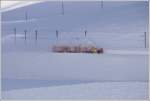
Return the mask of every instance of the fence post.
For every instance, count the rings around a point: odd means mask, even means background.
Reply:
[[[56,37],[58,40],[58,30],[56,30]]]
[[[16,28],[14,28],[14,32],[15,40],[16,42]]]
[[[39,31],[35,30],[35,38],[37,42],[38,37],[37,36],[38,32]]]
[[[25,37],[25,41],[26,39],[27,30],[24,30],[25,35],[24,39]]]
[[[26,10],[25,15],[25,19],[27,22],[28,18],[28,12]]]
[[[103,8],[103,0],[101,0],[101,8]]]
[[[85,38],[87,35],[87,30],[85,30]]]
[[[147,42],[146,37],[146,32],[144,32],[144,38],[145,44],[144,42],[145,45],[145,49],[146,47],[146,40]]]
[[[64,4],[63,0],[62,1],[62,15],[64,15]]]
[[[16,28],[14,28],[14,42],[16,46],[16,35],[17,31],[16,33]]]

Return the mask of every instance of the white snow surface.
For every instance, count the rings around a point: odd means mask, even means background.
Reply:
[[[148,54],[144,54],[140,55],[136,54],[134,55],[128,54],[124,55],[120,54],[111,54],[107,53],[101,54],[95,54],[71,53],[63,53],[39,52],[8,52],[2,54],[2,60],[3,58],[2,65],[2,77],[5,78],[16,79],[36,79],[57,80],[85,80],[106,81],[147,81],[148,79]]]
[[[20,1],[15,0],[17,1],[13,0],[15,1],[6,1],[2,0],[1,3],[1,7],[0,12],[5,12],[13,10],[19,8],[31,5],[42,2],[44,1],[22,1],[24,0]]]
[[[94,83],[78,84],[70,85],[66,85],[50,87],[44,87],[25,89],[14,90],[8,91],[4,91],[2,94],[2,98],[5,99],[25,99],[39,99],[57,99],[61,100],[65,99],[85,99],[83,100],[92,99],[105,99],[109,100],[109,99],[113,100],[113,99],[117,100],[122,99],[127,100],[148,99],[148,83],[146,82],[98,82]]]
[[[147,34],[146,43],[146,49],[145,44],[144,32],[148,31],[148,2],[104,2],[103,10],[100,6],[100,2],[95,1],[93,2],[64,2],[65,12],[62,16],[61,2],[52,2],[48,1],[46,2],[25,6],[18,9],[11,9],[5,12],[2,12],[2,85],[2,95],[3,99],[148,99],[148,55],[149,57],[148,48],[148,32]],[[87,46],[89,45],[93,45],[97,47],[104,48],[104,54],[95,54],[71,53],[73,54],[65,53],[62,54],[58,53],[52,53],[50,48],[54,45],[79,45],[79,44]],[[38,30],[38,41],[35,40],[35,30]],[[27,39],[25,40],[24,30],[27,29]],[[59,39],[56,38],[56,30],[59,30]],[[14,34],[14,28],[17,28],[16,40]],[[28,15],[27,22],[25,19],[25,15],[26,11]],[[85,38],[84,33],[87,29],[87,35]]]

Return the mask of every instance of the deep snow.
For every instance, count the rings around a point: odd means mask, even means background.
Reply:
[[[100,2],[95,1],[93,2],[64,2],[65,12],[63,16],[61,12],[61,2],[45,2],[32,5],[5,12],[2,13],[2,91],[2,97],[5,99],[75,99],[148,99],[148,37],[148,32],[147,34],[147,48],[144,47],[144,32],[148,31],[148,2],[104,2],[103,10],[100,6]],[[54,53],[50,52],[53,45],[61,45],[59,44],[72,45],[78,44],[87,45],[92,45],[104,48],[104,54],[83,54],[81,53],[73,54],[63,53],[65,54]],[[38,30],[38,41],[35,40],[35,30]],[[24,39],[24,30],[27,29],[27,40]],[[55,31],[59,30],[59,37],[57,41]],[[28,21],[25,20],[25,12],[28,12]],[[14,35],[14,28],[17,29],[16,41]],[[84,37],[84,31],[87,30],[87,38]]]
[[[6,12],[2,12],[2,36],[4,35],[13,34],[13,31],[14,27],[17,28],[17,33],[19,34],[23,34],[24,29],[27,29],[29,34],[33,34],[36,29],[39,31],[40,35],[44,35],[46,34],[50,36],[48,37],[53,37],[52,33],[55,33],[56,29],[60,31],[60,33],[65,32],[81,33],[85,30],[92,34],[95,31],[99,33],[98,36],[102,33],[106,33],[107,35],[111,35],[112,32],[118,34],[123,34],[123,36],[128,33],[132,35],[134,33],[141,33],[142,36],[144,34],[143,33],[148,31],[148,3],[147,1],[143,2],[136,2],[132,1],[128,2],[104,2],[104,6],[105,7],[101,8],[101,2],[97,1],[89,2],[77,1],[79,2],[64,2],[65,15],[62,15],[61,3],[63,2],[52,1],[54,2],[45,2],[36,4]],[[12,22],[16,22],[21,20],[25,20],[25,13],[28,12],[28,20],[30,20],[31,21],[24,22],[12,23],[8,23],[9,21]],[[33,21],[29,19],[37,19]]]
[[[71,54],[67,53],[63,53],[39,52],[29,52],[31,53],[23,52],[9,52],[11,53],[2,54],[2,76],[3,78],[22,79],[35,79],[56,80],[82,80],[107,81],[147,81],[148,79],[148,55],[141,55],[134,54],[136,55],[127,55],[115,54],[87,54],[77,53]]]
[[[148,99],[148,83],[146,82],[98,82],[94,83],[87,83],[71,85],[54,86],[50,87],[41,87],[37,88],[23,89],[7,91],[4,91],[2,94],[2,98],[5,99],[27,99],[33,100],[34,99],[56,99],[62,100],[65,99],[80,99],[85,100],[90,99],[94,100],[98,99],[117,100],[121,99],[127,100]]]

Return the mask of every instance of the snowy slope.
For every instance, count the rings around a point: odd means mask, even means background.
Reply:
[[[148,99],[148,83],[142,82],[103,82],[98,82],[94,83],[79,84],[73,85],[67,85],[51,87],[43,87],[27,89],[23,89],[8,91],[7,92],[5,91],[2,95],[3,97],[1,98],[6,99],[19,99],[33,99],[53,99],[57,100],[70,99],[90,100],[88,99],[96,100],[100,99],[111,100],[135,100],[140,99],[144,100]]]
[[[63,16],[61,13],[61,2],[47,2],[33,5],[21,8],[8,12],[4,12],[2,15],[2,19],[5,24],[5,21],[15,21],[20,19],[24,20],[25,19],[25,15],[24,15],[27,10],[29,18],[30,19],[38,19],[38,22],[34,22],[26,24],[22,23],[18,25],[14,24],[17,28],[21,30],[20,26],[22,29],[28,27],[30,30],[32,25],[32,29],[36,28],[40,29],[44,28],[48,28],[50,30],[57,30],[55,29],[66,31],[79,30],[85,30],[83,29],[92,30],[96,30],[104,32],[105,31],[110,32],[125,31],[143,32],[147,31],[147,27],[148,22],[147,21],[148,17],[145,11],[146,9],[148,13],[148,6],[146,2],[141,2],[143,3],[137,2],[108,2],[104,3],[104,7],[103,10],[100,6],[100,2],[66,2],[64,3],[65,9],[65,13]],[[10,27],[9,30],[12,26],[8,25],[6,25]]]
[[[104,2],[104,7],[101,9],[100,2],[96,1],[92,2],[64,2],[65,12],[64,16],[61,13],[61,2],[55,2],[46,2],[35,4],[20,8],[10,11],[2,13],[2,59],[3,71],[2,69],[3,78],[19,78],[23,79],[26,78],[30,79],[31,78],[35,79],[38,78],[42,79],[46,78],[51,80],[56,79],[61,80],[64,74],[64,79],[71,80],[71,79],[104,80],[131,80],[142,81],[148,80],[148,49],[145,49],[144,44],[144,39],[143,32],[148,29],[148,2]],[[55,54],[51,53],[51,46],[55,44],[61,44],[66,44],[71,45],[76,43],[83,44],[92,44],[98,47],[103,47],[105,52],[104,51],[105,55],[73,54]],[[55,32],[56,28],[60,31],[60,35],[58,40],[56,39]],[[35,35],[34,30],[39,29],[38,37],[38,41],[35,41]],[[15,26],[17,29],[16,42],[14,37],[13,30]],[[24,40],[24,31],[27,27],[28,34],[27,32],[27,41]],[[89,30],[86,39],[84,36],[84,29]],[[25,12],[28,12],[28,19],[29,20],[25,21]],[[58,72],[58,68],[62,68],[62,72]],[[88,73],[84,73],[85,71],[90,73],[90,76]],[[106,71],[109,75],[105,74]],[[140,75],[137,74],[138,71]]]
[[[148,79],[148,41],[147,44],[147,48],[145,48],[144,33],[148,31],[148,2],[104,2],[104,7],[101,9],[101,2],[97,1],[89,2],[77,1],[79,2],[64,2],[64,16],[62,13],[61,2],[55,1],[51,2],[49,1],[26,6],[8,11],[2,13],[2,86],[2,97],[5,99],[74,99],[144,99],[148,98],[148,87],[147,83]],[[73,54],[66,53],[60,54],[51,52],[51,46],[60,44],[70,45],[81,44],[87,45],[91,44],[97,47],[104,47],[104,54],[85,54],[81,53]],[[38,30],[38,41],[35,40],[35,30]],[[59,39],[56,38],[55,30],[59,30]],[[17,28],[16,41],[14,34],[14,28]],[[24,30],[27,29],[27,39],[25,40]],[[27,14],[29,20],[25,21],[25,13]],[[84,36],[84,31],[87,30],[87,37]]]
[[[63,2],[50,2],[46,2],[40,3],[21,8],[6,12],[2,13],[2,36],[9,35],[14,35],[14,33],[13,29],[16,28],[17,30],[17,34],[21,34],[24,35],[24,30],[27,29],[27,33],[28,39],[35,35],[35,30],[39,30],[39,40],[43,35],[43,37],[48,39],[49,40],[56,39],[55,36],[55,30],[59,30],[60,35],[64,37],[69,35],[69,34],[73,35],[72,34],[76,37],[84,37],[84,30],[86,30],[89,32],[87,34],[89,38],[88,40],[92,40],[93,41],[100,46],[106,48],[144,48],[144,32],[148,32],[148,3],[146,2],[104,2],[104,6],[105,7],[101,8],[101,2],[96,1],[92,2],[85,2],[81,1],[75,2],[64,2],[64,15],[62,15],[62,11],[61,4]],[[28,15],[28,21],[25,21],[25,15],[26,11]],[[71,39],[72,41],[72,36],[67,39],[69,43]],[[48,43],[42,43],[45,44],[50,44]]]
[[[1,1],[1,7],[0,12],[4,12],[9,11],[22,7],[30,5],[37,3],[43,2],[41,1],[16,1],[18,0],[10,1],[3,1],[5,0]]]
[[[59,81],[64,80],[75,80],[75,81],[79,80],[88,81],[88,80],[93,81],[147,81],[148,79],[148,55],[146,54],[139,55],[139,54],[132,55],[130,54],[123,55],[121,54],[115,55],[117,54],[102,54],[104,55],[98,54],[87,54],[77,53],[73,54],[63,53],[59,53],[39,52],[12,52],[8,53],[2,54],[3,61],[2,66],[2,76],[3,78],[16,79],[37,79],[42,80],[40,79],[49,80],[55,80]]]

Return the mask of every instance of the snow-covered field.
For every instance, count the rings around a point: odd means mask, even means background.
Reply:
[[[13,90],[9,91],[4,91],[2,94],[3,99],[62,99],[60,100],[67,99],[85,99],[83,100],[92,99],[104,99],[111,100],[115,99],[115,100],[119,99],[130,100],[135,100],[148,99],[148,83],[146,82],[98,82],[94,83],[87,83],[70,85],[52,86],[46,87],[42,87],[26,89]]]
[[[2,66],[6,68],[2,68],[2,78],[3,76],[2,85],[2,98],[5,99],[147,99],[148,97],[148,57],[147,53],[141,54],[138,53],[134,54],[129,54],[125,52],[126,54],[119,53],[121,54],[104,53],[103,55],[99,54],[81,54],[83,53],[75,54],[61,53],[41,52],[28,53],[26,52],[14,52],[10,53],[7,53],[2,56],[3,59]]]
[[[38,79],[59,80],[84,80],[113,81],[147,81],[148,79],[148,55],[133,55],[125,55],[117,54],[119,55],[113,54],[90,54],[74,53],[76,54],[63,53],[39,52],[32,52],[28,53],[24,52],[14,52],[10,53],[2,54],[3,61],[2,66],[3,66],[2,70],[3,78],[7,78],[26,79]]]
[[[148,99],[148,34],[146,34],[146,49],[145,46],[145,41],[144,32],[148,31],[148,2],[104,2],[104,8],[100,7],[100,2],[93,1],[95,2],[64,2],[64,9],[65,7],[64,15],[61,14],[61,2],[44,2],[23,7],[11,10],[11,6],[8,10],[2,12],[2,98],[5,99]],[[104,54],[69,53],[55,53],[51,52],[51,47],[54,45],[84,45],[86,46],[91,45],[104,48]],[[38,30],[38,41],[35,40],[35,30]],[[59,30],[59,39],[56,38],[56,30]],[[27,35],[25,40],[24,30],[27,30]],[[25,14],[28,14],[28,19],[25,21]],[[16,28],[16,40],[14,33],[14,28]],[[87,29],[87,35],[85,38],[84,33]]]

